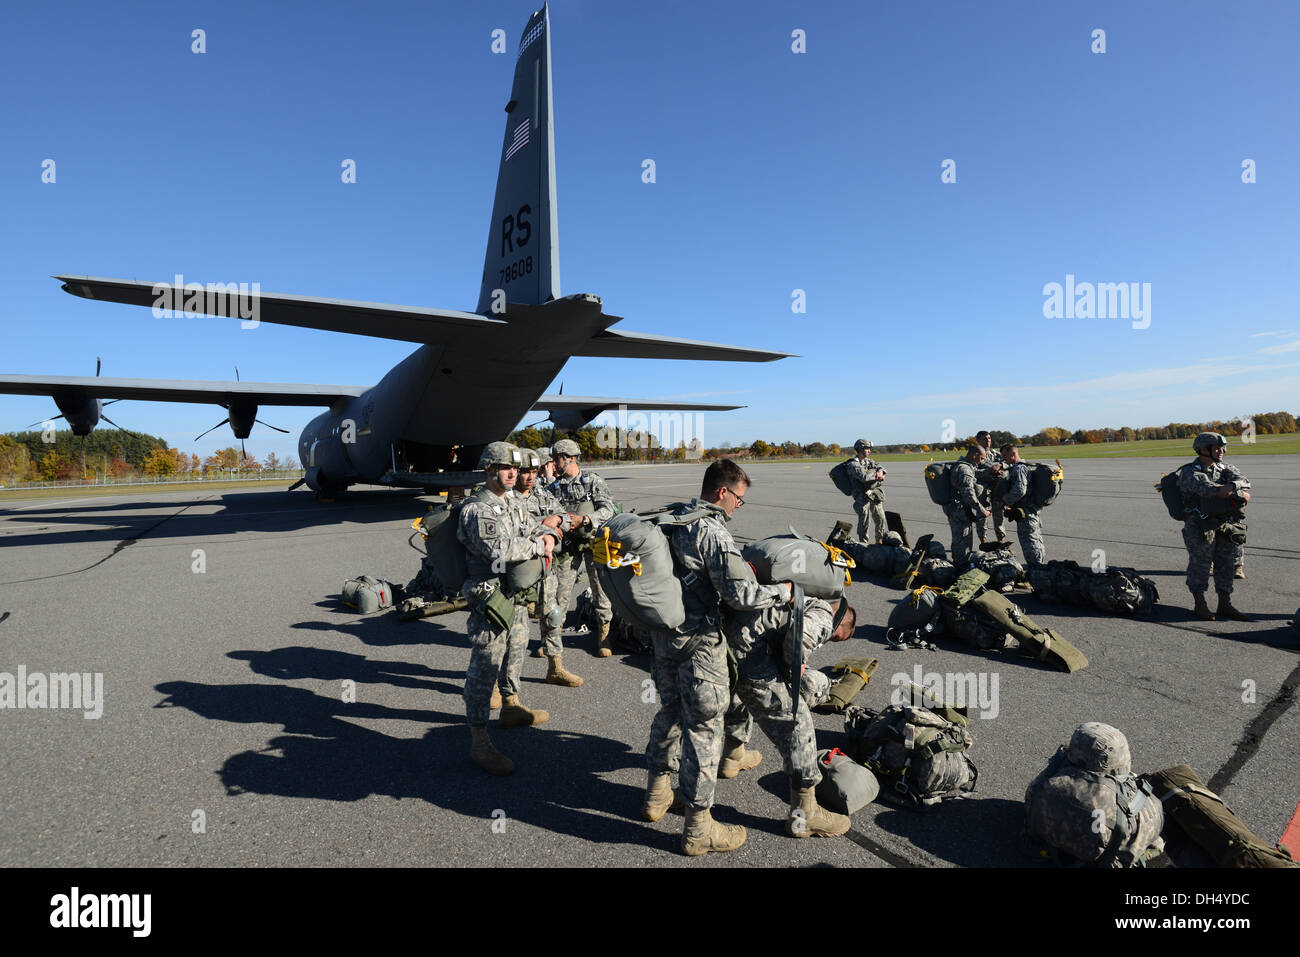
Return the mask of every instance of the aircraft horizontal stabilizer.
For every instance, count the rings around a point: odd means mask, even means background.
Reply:
[[[49,377],[22,375],[0,375],[0,394],[40,395],[49,396],[76,391],[95,399],[131,399],[151,401],[227,404],[235,397],[261,405],[284,406],[332,406],[336,401],[361,395],[368,387],[358,386],[148,379],[93,377]]]
[[[63,275],[52,277],[62,282],[64,291],[84,298],[164,309],[173,313],[211,315],[421,343],[438,343],[453,340],[475,330],[505,330],[509,325],[503,321],[467,312],[271,293],[241,291],[232,284],[212,284],[186,283],[178,290],[169,282],[152,283],[82,276]]]
[[[728,411],[744,408],[743,406],[667,400],[560,395],[543,395],[532,405],[532,411],[583,411],[595,409],[601,411],[617,409],[621,407],[636,411]]]
[[[791,357],[792,354],[679,338],[607,329],[595,335],[575,350],[575,356],[602,357],[766,362]]]

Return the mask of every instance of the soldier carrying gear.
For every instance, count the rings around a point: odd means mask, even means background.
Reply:
[[[567,530],[572,541],[589,538],[595,529],[615,514],[614,502],[602,477],[579,466],[579,445],[571,439],[563,439],[554,444],[553,450],[558,477],[548,488],[566,512],[575,514]],[[595,574],[593,559],[588,549],[578,549],[575,554],[561,556],[557,562],[556,577],[556,605],[559,611],[559,621],[547,621],[543,626],[543,640],[549,648],[559,647],[562,625],[577,578],[585,566],[599,626],[596,637],[596,655],[607,658],[613,653],[608,637],[613,610]]]
[[[951,501],[942,507],[948,519],[952,535],[951,562],[960,568],[973,551],[978,520],[989,517],[990,511],[982,505],[979,496],[979,476],[984,460],[984,450],[978,444],[970,446],[965,456],[957,460],[951,468]]]
[[[1233,590],[1233,570],[1246,536],[1245,506],[1250,500],[1250,483],[1236,467],[1222,463],[1228,441],[1220,433],[1202,432],[1194,439],[1193,446],[1198,458],[1179,470],[1178,487],[1183,496],[1185,517],[1183,538],[1189,554],[1187,585],[1194,598],[1194,614],[1203,620],[1224,620],[1251,621],[1249,617],[1233,607],[1230,597]],[[1212,565],[1219,602],[1215,612],[1211,612],[1205,600]]]
[[[887,470],[870,458],[872,446],[868,440],[861,438],[854,443],[856,457],[847,463],[849,473],[854,485],[854,509],[858,516],[857,536],[864,544],[881,543],[883,533],[887,527],[884,508],[885,494],[883,487]],[[868,520],[874,527],[874,539],[868,540]]]
[[[536,653],[548,658],[547,683],[568,687],[577,687],[583,684],[583,679],[565,669],[562,660],[562,647],[559,637],[563,616],[556,606],[557,579],[551,567],[542,578],[540,598],[536,604],[538,619],[542,623],[543,639]],[[533,450],[520,449],[525,459],[520,469],[515,494],[527,512],[539,523],[552,516],[560,520],[559,528],[562,532],[570,523],[570,516],[550,492],[537,483],[541,456]],[[548,632],[547,623],[554,626]]]
[[[982,430],[976,434],[976,442],[984,451],[985,457],[980,477],[979,496],[982,507],[991,510],[993,528],[998,541],[1006,541],[1004,526],[1003,503],[1000,497],[992,492],[999,479],[1003,477],[1006,467],[1001,454],[992,447],[992,435],[986,430]],[[983,543],[987,538],[987,518],[982,518],[976,523],[979,540]]]
[[[503,728],[544,723],[550,717],[546,711],[526,709],[519,700],[519,672],[527,642],[527,599],[532,588],[516,589],[529,568],[541,574],[559,539],[558,519],[535,520],[509,492],[514,488],[522,460],[520,451],[506,442],[492,442],[484,450],[477,467],[487,471],[487,482],[461,506],[455,533],[466,551],[466,578],[460,593],[469,602],[468,638],[472,648],[463,694],[471,737],[471,760],[489,773],[505,776],[513,772],[515,763],[495,749],[487,730],[493,688],[498,687],[504,698],[498,725]]]
[[[1045,549],[1038,509],[1030,492],[1031,467],[1021,460],[1018,449],[1013,443],[1001,446],[1001,458],[1009,468],[1007,475],[1007,490],[1001,495],[996,497],[996,501],[1004,504],[1006,513],[1016,520],[1018,536],[1025,560],[1034,565],[1042,565],[1046,563]],[[999,528],[999,540],[1003,536]]]

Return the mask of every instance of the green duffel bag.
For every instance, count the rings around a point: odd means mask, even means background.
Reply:
[[[880,790],[879,782],[870,769],[852,759],[838,748],[818,751],[817,763],[823,777],[815,789],[818,804],[836,813],[852,815],[875,800]]]
[[[1189,853],[1188,842],[1203,851],[1215,866],[1237,868],[1289,868],[1300,867],[1284,845],[1270,846],[1254,834],[1216,793],[1212,792],[1189,765],[1179,765],[1164,770],[1142,775],[1163,806],[1165,821],[1164,835],[1169,856],[1178,866],[1199,866],[1205,863],[1195,852]]]
[[[346,580],[343,586],[341,598],[344,604],[362,614],[370,614],[393,605],[393,591],[391,583],[364,575],[357,578]]]

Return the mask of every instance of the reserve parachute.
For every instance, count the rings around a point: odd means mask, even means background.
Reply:
[[[854,481],[849,472],[849,466],[854,459],[848,459],[833,467],[828,473],[835,487],[846,496],[853,496],[856,490]]]
[[[1187,518],[1184,499],[1179,483],[1184,470],[1195,465],[1195,460],[1182,466],[1172,472],[1163,474],[1160,480],[1155,487],[1160,494],[1168,513],[1173,520],[1183,523]]]
[[[855,561],[845,549],[830,545],[801,534],[791,526],[789,534],[773,536],[756,541],[743,549],[742,556],[754,570],[757,580],[764,585],[789,581],[802,586],[807,596],[828,600],[842,598],[846,587],[851,584],[850,569],[855,568]]]
[[[951,469],[955,462],[936,462],[932,460],[924,469],[924,476],[927,490],[932,501],[937,505],[944,506],[948,504],[953,500],[951,480]]]

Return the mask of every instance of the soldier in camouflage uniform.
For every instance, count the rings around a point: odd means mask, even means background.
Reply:
[[[832,630],[808,626],[810,618],[806,610],[802,660],[805,664],[798,691],[810,710],[824,703],[829,698],[831,681],[823,671],[808,668],[806,664],[817,650],[828,642],[842,642],[853,636],[856,626],[857,614],[846,598],[842,600],[846,606],[839,625]],[[814,602],[823,605],[832,615],[832,622],[838,613],[836,608],[818,599],[807,599],[809,609]],[[888,533],[897,536],[896,531]]]
[[[563,664],[560,637],[563,616],[556,605],[557,577],[552,566],[544,575],[541,586],[541,596],[537,605],[538,619],[542,623],[543,639],[537,654],[547,656],[548,662],[547,683],[568,687],[578,687],[584,683],[582,678],[568,671]],[[560,520],[559,529],[566,532],[571,525],[571,517],[549,491],[536,483],[541,463],[539,454],[532,450],[520,449],[524,460],[520,469],[515,494],[522,502],[526,511],[539,523],[552,515]]]
[[[998,450],[992,449],[992,435],[985,429],[976,434],[976,442],[983,449],[985,456],[978,489],[982,507],[991,510],[993,528],[998,541],[1005,541],[1003,502],[1001,498],[991,492],[1006,470],[1006,465]],[[986,541],[988,521],[987,517],[981,517],[977,523],[977,532],[980,542]]]
[[[572,538],[587,535],[614,515],[614,504],[605,482],[598,474],[582,469],[579,463],[579,446],[572,439],[562,439],[553,448],[558,477],[548,488],[566,512],[577,513],[584,503],[590,503],[591,513],[576,520],[570,531]],[[559,624],[549,621],[544,623],[542,633],[548,648],[559,646],[562,625],[577,578],[585,566],[599,627],[596,638],[596,655],[606,658],[613,653],[608,637],[613,608],[598,581],[590,551],[582,548],[572,555],[560,556],[556,573],[556,603],[559,613]]]
[[[1186,518],[1183,530],[1183,537],[1189,556],[1186,582],[1194,600],[1194,613],[1203,620],[1252,620],[1232,605],[1230,597],[1233,590],[1234,565],[1244,543],[1246,524],[1241,510],[1250,499],[1250,483],[1236,467],[1222,463],[1228,441],[1219,433],[1201,432],[1194,441],[1197,460],[1179,470],[1179,488],[1183,495]],[[1212,566],[1219,602],[1215,612],[1210,611],[1205,599]]]
[[[546,711],[524,708],[519,699],[519,673],[527,643],[527,615],[525,603],[502,592],[504,575],[511,565],[536,558],[549,559],[560,535],[553,517],[540,524],[527,513],[519,499],[508,494],[516,483],[521,458],[517,449],[505,442],[492,442],[485,448],[477,467],[487,471],[487,483],[460,508],[456,536],[465,548],[467,577],[461,591],[469,605],[468,631],[471,653],[463,694],[471,736],[471,760],[492,775],[512,774],[515,764],[495,748],[486,730],[493,688],[498,686],[504,699],[498,725],[503,728],[544,723],[550,716]],[[494,616],[507,621],[504,627],[494,622]]]
[[[854,445],[856,456],[848,462],[848,472],[853,480],[855,489],[853,497],[854,509],[858,516],[857,535],[862,542],[879,544],[886,529],[886,522],[883,505],[886,496],[883,487],[886,470],[869,457],[872,449],[871,443],[865,439],[858,439]],[[874,527],[874,539],[868,539],[868,520]]]
[[[978,487],[979,477],[984,457],[983,448],[973,444],[968,450],[966,456],[958,460],[950,469],[952,500],[942,507],[948,519],[952,534],[951,561],[960,569],[974,550],[977,520],[981,517],[987,518],[991,512],[980,503]]]
[[[1009,444],[1001,448],[1005,463],[1009,466],[1007,491],[1000,497],[1006,511],[1017,523],[1018,537],[1026,562],[1037,565],[1046,564],[1045,548],[1038,508],[1033,503],[1033,498],[1029,495],[1031,470],[1028,464],[1022,461],[1017,446]]]
[[[791,627],[794,615],[788,604],[726,615],[724,630],[737,662],[738,677],[736,691],[747,710],[753,714],[782,754],[790,788],[790,811],[786,824],[787,832],[798,839],[811,836],[838,836],[847,832],[851,823],[848,817],[822,809],[816,802],[815,789],[822,776],[816,760],[816,740],[810,710],[801,693],[792,701],[788,674],[793,657],[791,644],[796,638]],[[854,621],[846,614],[838,629],[834,624],[835,609],[820,599],[806,599],[801,654],[805,655],[829,640],[842,640],[850,635]],[[808,675],[806,669],[801,672],[801,680]]]
[[[726,526],[750,484],[744,470],[725,458],[708,466],[699,498],[690,504],[706,508],[709,514],[690,524],[665,528],[675,564],[680,570],[687,621],[674,632],[653,633],[654,659],[651,672],[660,701],[647,746],[648,784],[642,816],[657,821],[675,801],[670,783],[674,760],[679,760],[681,797],[687,804],[682,849],[689,856],[740,848],[746,837],[745,828],[716,823],[710,815],[723,741],[723,716],[729,704],[729,676],[721,616],[723,606],[737,611],[758,610],[791,600],[790,585],[759,585]]]

